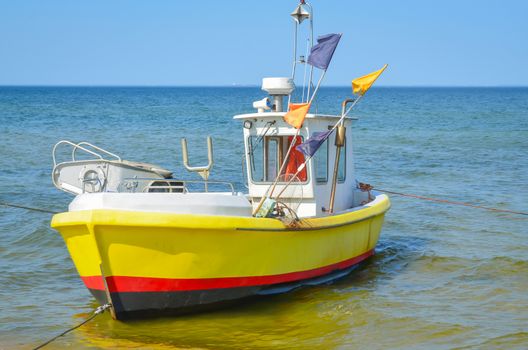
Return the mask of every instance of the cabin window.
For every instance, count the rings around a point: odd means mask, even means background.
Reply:
[[[316,183],[323,184],[328,182],[329,170],[329,147],[328,143],[330,139],[333,145],[333,137],[331,137],[323,143],[317,151],[314,157]],[[338,167],[338,182],[344,182],[346,177],[346,137],[345,139],[345,144],[340,150],[340,159]],[[334,160],[331,162],[334,163]],[[333,167],[332,170],[333,173]]]
[[[254,182],[273,182],[276,178],[285,156],[294,137],[295,136],[265,136],[263,139],[256,136],[250,136],[248,140],[249,147],[248,154],[250,161],[250,166],[251,180]],[[285,166],[279,178],[279,182],[287,182],[295,175],[293,182],[307,182],[307,170],[305,168],[296,175],[299,166],[304,163],[305,159],[304,155],[294,147],[291,151]],[[297,136],[296,145],[303,143],[303,137]]]
[[[267,150],[264,155],[265,159],[263,163],[265,164],[265,179],[275,179],[277,175],[280,165],[278,161],[280,157],[279,152],[279,147],[278,142],[281,141],[277,138],[268,138],[266,141]]]
[[[344,182],[346,177],[346,135],[345,137],[345,143],[343,147],[341,147],[340,152],[340,159],[338,167],[338,181],[340,182]]]
[[[328,179],[328,138],[320,147],[317,151],[314,156],[315,171],[316,181],[318,183],[327,183]]]

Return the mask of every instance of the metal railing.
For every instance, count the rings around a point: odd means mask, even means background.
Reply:
[[[71,157],[71,161],[76,161],[75,156],[78,149],[98,159],[105,160],[104,156],[101,153],[116,159],[116,160],[121,161],[121,158],[117,155],[104,149],[87,142],[82,142],[76,143],[66,140],[61,140],[54,145],[52,153],[53,163],[55,167],[57,164],[57,150],[61,145],[72,146]]]
[[[140,193],[151,193],[160,192],[164,193],[215,192],[227,192],[228,189],[234,196],[235,190],[233,183],[222,181],[196,180],[162,179],[164,178],[129,178],[121,178],[117,188],[117,192]],[[84,160],[77,160],[76,155],[81,151],[92,158],[87,160],[113,161],[112,160],[122,161],[118,155],[85,141],[76,143],[66,140],[61,140],[54,145],[52,153],[54,172],[57,165],[72,162],[79,162]],[[97,177],[82,179],[81,193],[85,193],[91,187],[93,192],[96,187],[100,188],[103,192],[104,183]],[[63,163],[57,161],[59,152],[59,148],[67,148],[71,147],[71,159]],[[218,190],[218,187],[222,187],[226,190]],[[55,179],[53,179],[55,186],[61,187],[55,183]],[[64,150],[61,154],[64,156]]]
[[[92,148],[109,156],[116,159],[116,160],[121,161],[121,158],[117,155],[104,149],[87,142],[83,141],[76,144],[72,151],[72,160],[75,161],[75,154],[77,150],[77,149],[88,150],[80,145],[84,145]],[[96,152],[91,152],[94,153]]]
[[[139,192],[146,193],[182,193],[203,192],[207,193],[212,192],[226,192],[224,191],[216,191],[210,187],[215,187],[215,185],[226,186],[234,196],[235,192],[234,186],[232,183],[224,181],[187,180],[173,179],[136,178],[126,178],[118,185],[118,192],[128,192],[135,193]],[[203,187],[203,191],[196,191],[192,185],[199,185],[199,187]]]

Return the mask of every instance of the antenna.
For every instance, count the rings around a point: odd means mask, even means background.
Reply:
[[[309,43],[309,48],[313,47],[314,40],[313,19],[313,8],[310,3],[309,3],[304,0],[300,0],[300,2],[295,9],[291,14],[294,21],[294,38],[293,59],[293,63],[291,79],[295,79],[297,63],[302,63],[306,65],[306,61],[307,57],[304,59],[298,59],[297,55],[298,37],[298,29],[302,23],[305,19],[309,19],[310,32]],[[313,65],[310,70],[310,74],[308,84],[308,96],[310,96],[310,89],[312,85],[313,75]]]

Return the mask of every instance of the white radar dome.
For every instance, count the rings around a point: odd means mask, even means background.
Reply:
[[[271,95],[290,95],[295,88],[295,84],[291,78],[281,77],[269,77],[267,78],[263,78],[262,85],[262,90],[266,91]]]

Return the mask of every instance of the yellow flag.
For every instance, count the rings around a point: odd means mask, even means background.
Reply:
[[[284,117],[284,120],[290,125],[296,128],[296,129],[300,129],[308,112],[310,108],[310,103],[290,103],[289,107],[291,107]]]
[[[364,95],[367,91],[373,84],[376,80],[383,72],[387,67],[389,65],[385,64],[380,70],[374,72],[353,80],[352,83],[353,93],[355,94]]]

